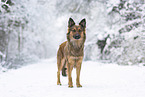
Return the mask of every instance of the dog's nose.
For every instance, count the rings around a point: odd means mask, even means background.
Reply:
[[[78,34],[77,34],[72,37],[75,39],[80,39],[81,36]]]

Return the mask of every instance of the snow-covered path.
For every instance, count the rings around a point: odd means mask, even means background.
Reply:
[[[83,62],[83,64],[81,74],[81,83],[83,87],[81,88],[77,88],[75,84],[75,79],[76,77],[74,68],[72,77],[73,75],[74,88],[68,88],[67,83],[67,78],[65,77],[61,77],[62,86],[57,86],[56,83],[56,73],[57,69],[56,64],[56,60],[52,59],[50,60],[45,60],[38,63],[29,65],[16,70],[11,70],[6,73],[4,73],[0,74],[0,97],[145,97],[145,67],[133,66],[120,66],[113,64],[105,64],[97,62]]]

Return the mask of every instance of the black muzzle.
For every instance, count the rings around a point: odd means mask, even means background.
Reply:
[[[78,34],[76,34],[72,37],[75,39],[80,39],[82,37]]]

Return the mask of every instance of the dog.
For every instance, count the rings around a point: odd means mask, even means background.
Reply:
[[[82,85],[80,83],[80,74],[81,66],[84,54],[84,45],[86,38],[86,20],[85,18],[80,21],[79,25],[75,25],[75,23],[73,19],[71,18],[69,18],[68,25],[67,37],[67,41],[63,42],[59,47],[57,54],[57,65],[58,69],[57,74],[57,85],[61,85],[60,78],[60,73],[62,70],[62,75],[65,76],[69,75],[68,76],[68,87],[72,88],[73,86],[72,78],[71,75],[73,68],[76,68],[76,75],[77,73],[76,83],[77,87],[82,87]]]

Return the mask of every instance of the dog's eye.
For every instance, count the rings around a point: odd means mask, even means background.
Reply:
[[[76,30],[74,29],[71,31],[76,32]]]
[[[80,32],[81,32],[80,28],[79,31]]]

